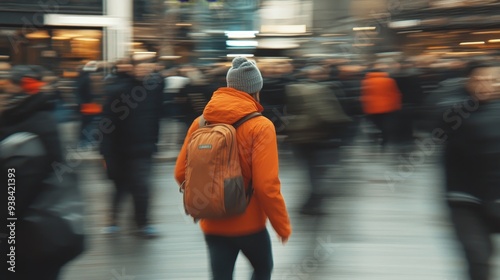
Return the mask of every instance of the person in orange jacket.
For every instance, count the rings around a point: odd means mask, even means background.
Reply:
[[[76,82],[77,87],[76,92],[77,98],[79,105],[79,112],[81,116],[81,122],[79,140],[78,145],[83,148],[97,148],[98,141],[91,135],[91,132],[95,127],[102,113],[102,105],[98,100],[100,95],[102,95],[102,89],[98,86],[104,79],[103,70],[96,61],[91,61],[84,66]]]
[[[284,245],[291,235],[291,226],[289,216],[281,190],[276,132],[273,123],[262,115],[249,120],[240,126],[237,131],[238,148],[243,177],[246,185],[252,180],[254,193],[246,210],[242,215],[219,220],[203,219],[199,223],[204,234],[210,257],[212,274],[213,278],[219,280],[232,279],[236,260],[240,251],[248,258],[254,269],[253,278],[258,280],[271,279],[273,264],[271,241],[265,225],[268,219]],[[232,65],[227,74],[227,87],[223,87],[216,90],[204,110],[203,115],[207,122],[232,124],[252,112],[262,112],[263,108],[259,101],[259,93],[263,86],[263,82],[261,74],[255,63],[243,57],[238,57],[233,60]],[[175,172],[175,178],[180,185],[185,179],[186,155],[186,147],[192,134],[199,126],[199,117],[191,124],[176,163]]]
[[[363,111],[374,125],[382,132],[382,148],[385,148],[388,143],[394,144],[397,141],[396,136],[396,131],[398,124],[396,115],[401,109],[402,96],[395,80],[390,77],[388,73],[384,72],[382,66],[378,65],[373,72],[367,73],[362,83],[362,91],[361,98]]]

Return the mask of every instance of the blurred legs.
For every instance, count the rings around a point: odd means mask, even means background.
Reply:
[[[490,280],[490,267],[489,263],[493,253],[493,246],[491,238],[491,233],[483,213],[478,206],[451,206],[451,217],[458,239],[462,246],[469,266],[469,275],[471,280]]]
[[[254,234],[243,236],[230,237],[210,235],[205,235],[205,237],[210,257],[212,275],[212,279],[217,280],[232,280],[233,276],[234,268],[237,257],[240,251],[246,256],[254,268],[254,272],[252,276],[252,280],[270,280],[273,267],[273,262],[271,242],[267,229]]]
[[[231,237],[227,237],[210,235],[206,235],[205,238],[207,245],[210,259],[212,275],[212,279],[217,280],[233,280],[233,273],[236,260],[239,253],[239,249],[233,245],[231,241]]]

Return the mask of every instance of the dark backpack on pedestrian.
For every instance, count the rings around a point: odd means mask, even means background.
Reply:
[[[351,122],[351,118],[345,113],[340,102],[331,88],[325,84],[309,82],[293,84],[286,86],[286,112],[289,117],[287,121],[286,130],[289,142],[298,144],[305,143],[311,143],[319,141],[327,140],[342,130],[347,124]]]

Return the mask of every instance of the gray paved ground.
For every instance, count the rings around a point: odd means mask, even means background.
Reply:
[[[463,264],[449,225],[440,197],[440,171],[433,158],[428,158],[410,173],[402,164],[396,165],[365,147],[358,147],[345,152],[345,160],[338,166],[331,168],[331,174],[325,182],[335,193],[328,201],[329,215],[319,218],[299,216],[297,211],[305,195],[305,182],[303,172],[286,148],[281,151],[281,175],[284,195],[290,210],[294,232],[288,244],[282,247],[271,228],[275,262],[274,279],[405,280],[463,280]],[[209,279],[206,247],[198,226],[193,224],[183,213],[181,197],[173,177],[173,162],[159,160],[155,163],[153,179],[154,194],[152,206],[153,221],[163,235],[157,240],[139,240],[127,231],[113,238],[101,234],[100,229],[106,224],[107,202],[113,185],[105,178],[100,161],[85,160],[78,166],[87,203],[87,228],[89,236],[89,247],[86,253],[65,267],[62,280],[118,280]],[[251,268],[244,258],[239,256],[234,279],[249,279]],[[172,148],[171,154],[176,154],[176,139],[164,143],[163,152]],[[124,223],[128,222],[130,210],[124,213]],[[500,277],[497,257],[496,275],[493,279]],[[388,184],[387,177],[396,179],[394,184]],[[404,173],[397,173],[398,167]],[[173,134],[168,137],[179,137]]]

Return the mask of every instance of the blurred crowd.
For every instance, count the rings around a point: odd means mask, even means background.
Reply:
[[[434,58],[404,57],[375,59],[371,62],[339,58],[315,57],[309,58],[282,59],[278,58],[257,60],[264,79],[261,102],[265,109],[264,114],[275,123],[277,132],[284,133],[287,116],[285,89],[287,85],[307,80],[319,82],[326,82],[341,89],[336,91],[347,114],[360,117],[370,115],[362,105],[362,83],[378,78],[375,73],[384,73],[396,82],[399,99],[395,111],[406,120],[400,120],[399,129],[394,129],[394,133],[404,133],[399,138],[407,138],[412,129],[425,127],[430,107],[435,100],[430,97],[443,81],[466,77],[467,62],[475,58]],[[81,67],[77,78],[72,79],[69,86],[67,78],[61,79],[51,72],[38,66],[33,66],[39,73],[41,80],[51,85],[55,92],[54,100],[58,121],[64,121],[80,119],[84,127],[92,123],[92,116],[100,117],[106,96],[106,87],[112,87],[113,77],[121,73],[133,73],[134,67],[128,58],[112,64],[104,62],[91,61]],[[225,76],[230,63],[172,65],[151,59],[146,64],[165,79],[165,86],[163,90],[163,117],[175,119],[187,124],[200,115],[215,89],[225,86]],[[0,63],[0,71],[6,75],[11,67],[8,63]]]
[[[257,63],[264,81],[259,100],[264,108],[263,115],[273,122],[276,133],[289,139],[286,143],[303,162],[310,178],[310,195],[304,202],[301,213],[308,215],[324,215],[325,188],[321,180],[328,171],[325,167],[339,161],[342,156],[339,148],[353,145],[361,133],[391,161],[400,156],[408,157],[419,151],[418,140],[430,136],[433,142],[443,146],[442,164],[445,168],[447,202],[450,208],[452,221],[467,258],[471,280],[490,280],[488,264],[493,253],[491,235],[500,229],[499,187],[500,181],[500,150],[499,65],[496,57],[454,58],[425,60],[418,58],[381,58],[368,62],[338,58],[317,57],[289,59],[258,59]],[[57,123],[71,119],[80,121],[78,149],[99,150],[105,162],[108,176],[114,183],[116,191],[110,200],[109,225],[104,231],[110,234],[119,230],[117,223],[120,206],[126,191],[134,196],[135,217],[139,235],[149,238],[158,234],[148,220],[149,182],[153,155],[159,138],[159,124],[162,118],[171,118],[185,125],[185,131],[202,112],[217,88],[225,87],[229,64],[166,66],[153,58],[141,59],[130,58],[111,64],[93,61],[83,65],[74,83],[73,96],[64,95],[60,78],[39,66],[12,66],[0,63],[0,140],[16,131],[28,131],[41,136],[48,149],[45,163],[64,162],[62,149],[58,138]],[[31,198],[30,194],[18,199],[21,213]],[[308,91],[319,91],[328,98],[313,96],[304,95]],[[57,269],[42,265],[36,269],[57,273]],[[316,112],[314,117],[302,117],[307,110]],[[303,102],[290,96],[298,90]],[[47,112],[55,112],[55,119],[48,118]],[[367,123],[371,129],[362,129],[361,123]]]

